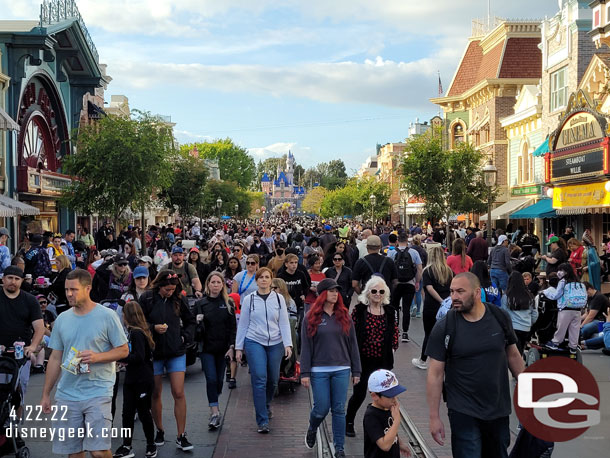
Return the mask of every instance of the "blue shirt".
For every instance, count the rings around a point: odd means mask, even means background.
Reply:
[[[63,351],[62,366],[68,366],[68,356],[72,347],[79,351],[88,350],[98,353],[106,352],[127,343],[127,338],[118,317],[117,313],[101,305],[97,304],[93,310],[85,315],[77,315],[72,308],[59,315],[55,322],[51,336],[49,347],[55,350]],[[115,362],[89,364],[90,373],[74,374],[62,368],[61,375],[56,394],[56,399],[75,401],[88,400],[97,397],[112,397],[113,388],[116,376],[115,369]]]

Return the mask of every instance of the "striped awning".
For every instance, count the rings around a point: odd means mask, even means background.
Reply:
[[[5,195],[0,194],[0,217],[15,217],[20,215],[29,216],[39,215],[40,211],[39,209],[30,205],[20,202]]]
[[[20,129],[19,125],[12,119],[4,109],[0,108],[0,131],[5,131],[9,130],[12,131],[19,131]]]
[[[556,213],[561,216],[568,215],[593,214],[606,214],[610,213],[610,207],[566,207],[559,209],[555,209]]]

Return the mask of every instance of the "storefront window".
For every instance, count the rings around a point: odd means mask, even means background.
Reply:
[[[462,125],[463,124],[458,123],[453,127],[452,138],[452,147],[455,147],[460,144],[464,142],[464,129]]]
[[[551,74],[551,113],[557,110],[565,107],[567,102],[567,67],[565,67]]]

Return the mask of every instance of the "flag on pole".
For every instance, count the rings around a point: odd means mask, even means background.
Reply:
[[[443,92],[443,89],[440,75],[440,71],[438,71],[438,95],[441,96],[442,96]]]

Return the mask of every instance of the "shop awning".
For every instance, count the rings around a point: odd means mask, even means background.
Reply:
[[[406,208],[403,209],[403,214],[410,215],[423,215],[425,212],[424,207],[426,206],[422,203],[416,203],[414,204],[407,204]]]
[[[14,217],[19,215],[32,216],[40,214],[40,210],[37,208],[11,198],[5,195],[0,194],[0,217]]]
[[[555,209],[558,216],[570,215],[591,214],[610,214],[610,207],[605,206],[603,207],[564,207],[560,209]]]
[[[549,152],[549,147],[548,136],[543,143],[532,153],[534,157],[544,156],[545,154]]]
[[[509,215],[513,213],[531,203],[531,198],[522,198],[520,199],[512,199],[496,208],[492,210],[491,215],[491,219],[494,220],[505,219],[509,218]],[[487,216],[489,215],[485,214],[480,217],[480,221],[487,221]]]
[[[543,199],[534,204],[524,208],[510,215],[510,219],[524,219],[547,218],[553,218],[557,217],[557,213],[552,206],[552,199]]]
[[[19,125],[12,119],[4,109],[0,108],[0,131],[19,131],[20,129]]]

